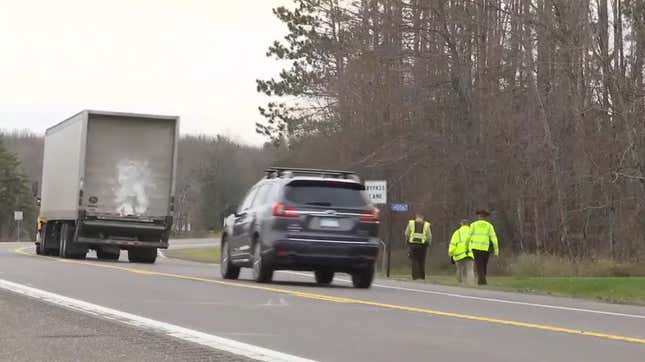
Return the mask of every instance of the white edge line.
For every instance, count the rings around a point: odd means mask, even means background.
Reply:
[[[124,312],[42,290],[0,279],[0,288],[33,298],[88,314],[102,317],[140,328],[148,329],[158,333],[201,345],[257,360],[271,362],[313,362],[313,360],[303,358],[257,346],[209,334],[163,322]]]
[[[508,300],[495,298],[479,297],[445,292],[392,286],[380,284],[373,284],[374,287],[397,290],[420,293],[446,296],[474,300],[527,306],[547,309],[562,310],[597,314],[639,319],[645,319],[645,315],[639,315],[605,311],[589,309],[569,307],[543,304]],[[287,271],[281,271],[282,273],[303,276],[310,277],[312,276],[306,273]],[[350,280],[339,278],[334,278],[334,280],[348,283],[352,283]]]

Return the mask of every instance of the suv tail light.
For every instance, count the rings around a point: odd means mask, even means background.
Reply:
[[[380,222],[379,215],[380,210],[377,208],[373,208],[375,209],[360,212],[364,215],[362,216],[358,219],[362,222],[371,223],[378,223]]]
[[[296,218],[300,216],[300,215],[297,209],[290,207],[287,206],[280,202],[277,202],[273,207],[273,216],[280,217],[287,217]]]

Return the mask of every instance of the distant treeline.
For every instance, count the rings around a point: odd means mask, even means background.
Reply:
[[[36,137],[26,133],[13,133],[9,135],[4,135],[0,132],[0,241],[11,240],[17,238],[18,234],[17,224],[14,219],[14,211],[23,211],[23,239],[30,239],[33,235],[36,213],[35,203],[32,193],[30,178],[25,172],[28,167],[24,167],[28,162],[23,164],[20,157],[15,153],[18,150],[22,151],[23,140],[25,145],[31,143],[34,139],[42,150],[42,141]]]
[[[177,183],[175,195],[177,206],[176,218],[179,223],[189,220],[191,224],[191,229],[220,231],[226,211],[236,207],[251,185],[263,177],[263,172],[278,156],[279,150],[272,146],[256,147],[245,145],[241,145],[225,137],[219,136],[214,137],[204,136],[185,136],[180,141],[178,153],[179,160],[178,165]]]

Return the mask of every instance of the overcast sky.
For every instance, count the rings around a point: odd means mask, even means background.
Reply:
[[[0,129],[30,129],[41,134],[48,127],[83,109],[97,109],[178,115],[182,117],[181,133],[225,134],[245,143],[259,144],[264,140],[255,133],[254,123],[261,119],[256,110],[266,99],[255,92],[255,78],[277,75],[281,65],[265,56],[268,45],[285,35],[287,29],[271,12],[272,7],[291,4],[287,0],[0,0]]]

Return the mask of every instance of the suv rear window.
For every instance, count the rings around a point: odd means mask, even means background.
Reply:
[[[360,184],[356,183],[324,181],[296,180],[287,185],[285,192],[285,199],[290,202],[301,205],[305,205],[331,207],[349,207],[354,208],[363,207],[368,204],[367,199],[364,193],[364,186]]]

